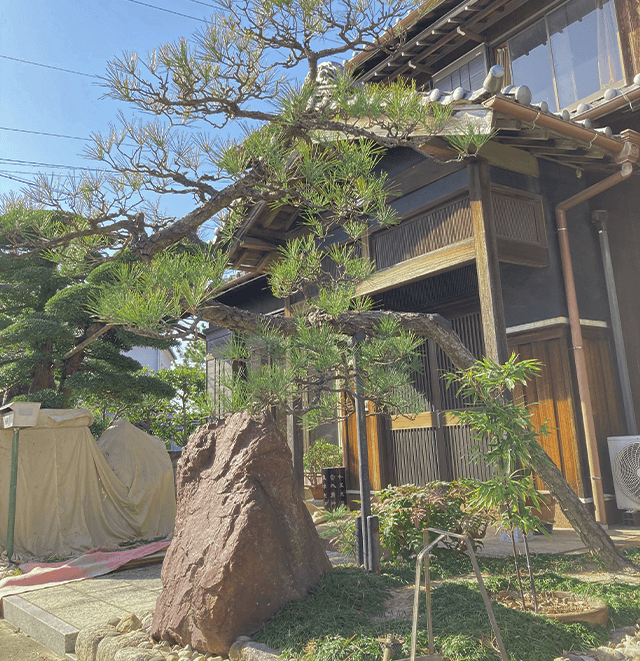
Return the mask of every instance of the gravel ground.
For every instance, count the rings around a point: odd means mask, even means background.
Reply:
[[[62,658],[53,653],[47,648],[28,636],[12,625],[3,619],[0,619],[0,659],[3,661],[62,661]]]

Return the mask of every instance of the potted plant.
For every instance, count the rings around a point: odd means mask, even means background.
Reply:
[[[317,439],[314,444],[305,454],[303,458],[303,466],[305,475],[309,482],[312,495],[314,499],[322,499],[323,495],[322,488],[322,476],[321,472],[323,468],[332,468],[342,466],[342,454],[339,448],[324,439]]]

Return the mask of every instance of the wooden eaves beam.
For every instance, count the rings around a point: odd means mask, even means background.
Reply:
[[[465,38],[476,41],[475,37],[479,37],[482,42],[486,40],[474,30],[479,23],[488,19],[481,29],[485,29],[501,18],[498,12],[506,10],[508,5],[510,11],[514,11],[530,0],[500,0],[497,2],[489,5],[486,9],[480,10],[476,7],[465,7],[466,12],[475,11],[479,12],[470,18],[456,29],[444,34],[443,38],[422,52],[414,61],[421,64],[425,59],[451,42],[454,38],[462,36],[461,31],[465,32]],[[408,71],[407,64],[400,66],[390,77],[391,81]],[[446,52],[440,53],[443,55],[457,47],[456,45],[451,45]]]
[[[466,0],[456,6],[442,17],[430,25],[407,43],[403,48],[404,51],[409,51],[415,48],[424,45],[424,41],[430,37],[433,31],[447,25],[449,19],[457,16],[458,14],[463,13],[481,0]],[[372,79],[388,66],[393,64],[396,54],[391,54],[380,63],[374,67],[360,78],[361,81],[366,82]],[[423,44],[419,44],[422,38]]]

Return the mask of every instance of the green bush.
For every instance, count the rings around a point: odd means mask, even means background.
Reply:
[[[471,497],[475,488],[475,482],[468,480],[455,482],[433,482],[423,486],[418,486],[411,484],[395,487],[389,487],[378,492],[378,502],[374,508],[380,519],[381,546],[396,560],[408,560],[423,548],[423,532],[429,527],[466,535],[470,538],[475,548],[479,546],[492,517],[487,509],[472,506]],[[454,539],[451,543],[451,548],[463,549],[465,545]]]
[[[321,483],[321,469],[326,468],[340,467],[343,463],[342,454],[339,448],[324,439],[317,439],[314,444],[303,456],[303,466],[305,474],[308,478],[311,484],[315,486]]]

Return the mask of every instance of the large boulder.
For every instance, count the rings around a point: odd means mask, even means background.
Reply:
[[[239,412],[220,422],[202,426],[192,435],[178,464],[177,485],[178,504],[174,538],[167,552],[162,569],[162,591],[157,601],[151,632],[154,637],[182,646],[189,644],[196,649],[226,656],[233,642],[241,635],[251,635],[270,619],[284,603],[304,597],[331,567],[307,509],[298,492],[294,478],[290,452],[271,415],[267,413],[255,416]]]

